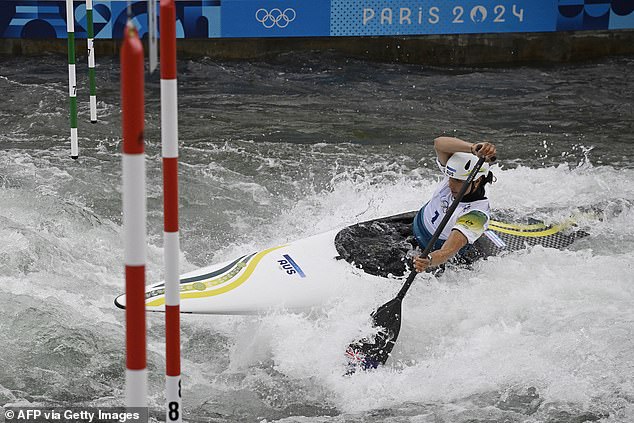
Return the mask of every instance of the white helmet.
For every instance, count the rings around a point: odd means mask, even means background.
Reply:
[[[448,160],[445,166],[441,165],[439,161],[437,160],[438,165],[441,171],[446,175],[452,178],[460,180],[466,180],[476,164],[478,160],[478,157],[470,153],[458,152],[452,155]],[[484,162],[475,177],[474,180],[481,176],[485,176],[489,174],[490,167],[489,163]]]

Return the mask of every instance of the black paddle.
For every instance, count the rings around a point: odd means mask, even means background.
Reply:
[[[347,375],[354,373],[359,368],[365,370],[375,368],[385,363],[389,357],[398,336],[401,325],[401,317],[402,301],[417,274],[417,270],[412,270],[396,297],[381,306],[371,314],[373,325],[379,329],[373,340],[365,338],[352,342],[345,351],[348,358],[348,366]],[[446,212],[444,217],[430,240],[421,255],[425,258],[430,252],[464,195],[466,191],[484,162],[486,158],[480,158],[463,184],[460,191]]]

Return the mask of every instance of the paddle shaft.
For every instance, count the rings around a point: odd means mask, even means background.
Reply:
[[[428,242],[421,255],[426,257],[431,252],[434,245],[463,197],[467,189],[480,169],[486,158],[481,157],[463,184],[458,194],[446,212],[445,215],[434,233],[430,241]],[[412,270],[403,286],[395,298],[402,300],[406,294],[414,280],[418,272],[416,270]]]

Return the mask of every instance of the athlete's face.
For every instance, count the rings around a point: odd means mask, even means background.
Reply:
[[[458,195],[465,181],[453,178],[449,178],[449,186],[452,193],[453,198],[455,199]],[[479,182],[481,178],[477,180],[479,181],[472,182],[467,189],[464,195],[468,195],[474,190],[474,186]]]
[[[452,193],[453,198],[455,199],[460,191],[464,182],[465,181],[453,178],[449,178],[449,186]],[[464,194],[467,195],[471,190],[471,185]]]

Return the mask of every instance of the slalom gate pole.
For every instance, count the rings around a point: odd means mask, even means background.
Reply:
[[[148,18],[148,25],[149,67],[149,73],[152,74],[156,70],[158,62],[158,55],[157,22],[157,11],[156,7],[157,3],[157,0],[148,0],[147,10]]]
[[[88,60],[89,72],[90,109],[90,115],[91,123],[96,123],[97,121],[96,83],[95,70],[94,32],[93,13],[93,0],[86,0],[87,37]]]
[[[146,206],[144,132],[144,56],[143,47],[136,28],[128,21],[120,54],[121,66],[121,96],[123,143],[123,216],[126,293],[126,407],[147,407],[146,329],[145,290],[146,236]]]
[[[179,263],[180,248],[179,243],[178,198],[178,124],[177,91],[176,40],[176,14],[174,0],[160,0],[160,24],[161,36],[160,41],[161,103],[161,127],[164,194],[164,256],[165,262],[166,316],[166,422],[182,422],[180,354],[180,316]]]
[[[67,29],[68,49],[68,62],[69,84],[70,119],[71,135],[71,158],[78,159],[79,153],[78,145],[77,122],[76,74],[75,40],[74,27],[74,9],[73,0],[66,0]]]

